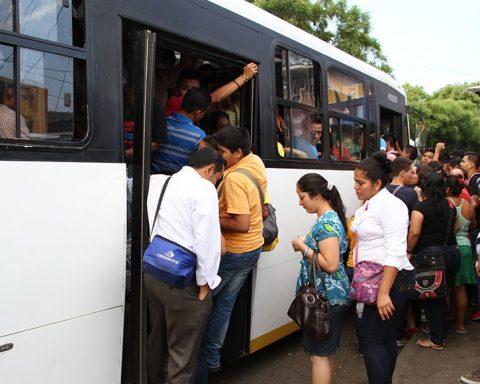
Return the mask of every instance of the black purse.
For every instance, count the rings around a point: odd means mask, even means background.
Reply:
[[[325,294],[319,292],[316,286],[316,269],[317,263],[315,253],[313,259],[316,261],[311,263],[310,271],[308,271],[313,273],[313,283],[308,283],[300,288],[291,304],[287,313],[290,318],[316,340],[325,340],[329,338],[331,334],[331,315],[330,304]],[[324,280],[320,269],[320,278],[326,293],[326,288]]]
[[[452,230],[456,214],[455,209],[449,211],[449,214],[444,246],[434,246],[426,247],[414,255],[415,283],[415,290],[414,299],[437,299],[447,296],[447,288],[445,264],[449,257],[454,257],[455,252],[458,252],[458,247],[454,246],[447,246],[448,238]]]

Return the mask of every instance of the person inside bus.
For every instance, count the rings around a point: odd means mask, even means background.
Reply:
[[[212,148],[205,148],[195,152],[191,157],[187,166],[171,177],[156,221],[152,222],[156,212],[159,196],[166,179],[164,175],[151,175],[147,205],[151,228],[151,238],[159,234],[183,246],[196,254],[197,261],[195,279],[186,287],[181,289],[171,285],[147,273],[143,274],[148,308],[150,331],[147,336],[146,359],[148,384],[190,384],[194,383],[199,349],[212,304],[211,292],[221,283],[218,274],[221,252],[221,239],[217,193],[214,186],[221,177],[224,170],[224,161],[220,153]]]
[[[214,134],[224,127],[231,126],[229,114],[222,110],[217,110],[208,114],[207,119],[206,126],[207,134],[211,135]]]
[[[308,158],[306,153],[295,148],[290,147],[285,145],[286,142],[291,142],[290,137],[290,130],[287,126],[283,116],[284,111],[282,106],[278,106],[278,111],[276,117],[276,128],[277,150],[279,157],[291,156],[299,158]]]
[[[222,106],[225,111],[229,116],[230,121],[231,121],[233,126],[239,126],[240,124],[241,108],[240,110],[241,102],[241,93],[237,90],[228,97],[222,102]]]
[[[3,93],[2,103],[0,105],[0,138],[11,139],[17,139],[16,132],[16,96],[14,84],[6,84]],[[20,139],[29,139],[30,133],[25,118],[20,114]]]
[[[179,171],[182,167],[186,165],[190,157],[198,147],[198,143],[206,136],[205,132],[200,128],[197,125],[207,112],[211,103],[211,98],[207,91],[201,88],[194,87],[189,90],[182,99],[180,111],[167,117],[167,134],[166,141],[160,144],[152,157],[151,172],[171,175]]]
[[[226,252],[221,261],[218,273],[222,280],[219,286],[212,291],[213,306],[204,337],[204,346],[200,352],[197,379],[197,383],[208,383],[208,370],[212,371],[219,370],[221,365],[221,358],[220,353],[227,331],[231,315],[236,299],[248,276],[258,261],[264,241],[263,236],[263,220],[264,202],[260,201],[257,186],[245,175],[237,170],[247,170],[253,179],[254,177],[265,196],[267,189],[267,183],[265,167],[261,159],[251,151],[252,146],[249,131],[240,127],[226,127],[214,135],[218,143],[218,147],[226,163],[226,168],[223,180],[217,189],[219,194],[220,222],[222,233],[225,239]]]
[[[124,111],[123,132],[124,138],[125,158],[128,164],[133,161],[133,155],[135,135],[135,90],[133,84],[127,79],[124,84]],[[163,107],[159,102],[157,98],[153,98],[153,111],[151,131],[151,142],[150,149],[153,154],[158,148],[161,142],[165,142],[166,138],[166,121]]]
[[[322,156],[322,142],[323,124],[322,117],[318,115],[314,115],[310,123],[310,129],[309,127],[312,142],[315,147],[316,147],[317,153],[319,160]]]
[[[393,135],[389,134],[384,136],[384,140],[386,141],[386,151],[387,157],[390,161],[394,161],[399,155],[397,139],[393,136]]]
[[[315,173],[304,174],[298,181],[296,189],[299,199],[299,203],[307,213],[316,215],[315,223],[309,231],[302,237],[295,238],[292,242],[293,249],[303,255],[296,287],[297,293],[303,285],[316,284],[318,290],[326,295],[330,303],[331,315],[331,335],[327,340],[319,341],[304,331],[303,336],[304,353],[309,354],[312,368],[312,383],[333,383],[334,365],[333,355],[337,352],[339,344],[344,315],[349,307],[349,280],[345,270],[343,257],[348,247],[346,232],[347,227],[344,206],[337,188],[320,175]],[[313,262],[320,266],[324,286],[319,276],[314,282],[310,272],[310,267]]]
[[[180,72],[185,69],[193,66],[196,60],[196,59],[191,56],[184,53],[180,53],[180,60],[177,62],[175,51],[168,49],[161,49],[157,51],[158,55],[156,59],[156,82],[155,95],[161,105],[164,106],[168,98],[168,93],[170,89],[175,88],[176,84],[176,80]]]
[[[318,130],[320,133],[320,138],[322,128],[321,124],[321,119],[318,119],[315,114],[311,120],[311,115],[306,115],[298,124],[296,121],[299,117],[294,115],[293,126],[294,124],[293,131],[294,132],[293,139],[293,147],[296,149],[306,153],[309,159],[317,159],[318,161],[319,156],[317,148],[312,137],[312,131]],[[320,123],[317,123],[318,120]]]
[[[201,87],[201,80],[198,71],[191,69],[184,69],[178,76],[176,89],[174,94],[167,100],[165,108],[166,114],[168,116],[173,113],[179,112],[182,100],[188,90],[194,87]],[[242,87],[258,73],[258,66],[254,63],[250,63],[244,66],[242,74],[224,85],[210,93],[213,105],[224,100],[229,96]]]

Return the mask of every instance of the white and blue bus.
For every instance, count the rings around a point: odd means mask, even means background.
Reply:
[[[145,382],[142,366],[146,327],[141,260],[148,233],[145,205],[149,171],[153,95],[164,95],[186,57],[194,58],[196,66],[214,75],[209,85],[220,84],[238,75],[247,62],[259,64],[259,74],[219,107],[226,110],[241,125],[250,130],[255,150],[266,163],[270,198],[276,209],[281,238],[275,250],[264,253],[237,300],[223,354],[225,361],[251,353],[297,330],[285,313],[293,297],[300,257],[291,250],[291,239],[306,232],[311,220],[298,205],[294,184],[305,172],[319,172],[338,187],[350,215],[358,204],[353,191],[353,165],[379,148],[380,133],[393,133],[404,146],[409,141],[405,92],[392,77],[242,0],[13,0],[0,2],[0,202],[0,382],[11,384],[38,383],[61,384]],[[133,179],[131,266],[126,262],[127,248],[126,162],[124,148],[124,81],[135,89],[135,150],[131,168]],[[303,156],[294,143],[301,135],[317,148],[318,158]],[[307,125],[315,118],[322,126],[321,140],[314,141]],[[132,278],[127,285],[126,270]]]

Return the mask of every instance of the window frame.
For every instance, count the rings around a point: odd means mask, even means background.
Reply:
[[[300,110],[311,115],[314,114],[321,116],[324,128],[326,123],[324,113],[324,107],[322,87],[323,82],[322,75],[322,67],[319,61],[313,58],[312,55],[308,55],[294,48],[290,48],[285,44],[277,43],[273,45],[273,70],[272,74],[273,80],[273,95],[275,116],[273,115],[275,131],[277,122],[276,117],[279,110],[279,106],[289,110],[294,109]],[[291,100],[290,95],[291,90],[290,73],[289,52],[291,52],[312,61],[313,65],[313,81],[316,107]],[[287,52],[286,62],[287,66],[286,74],[287,76],[287,87],[288,97],[279,97],[276,92],[277,80],[276,64],[277,52],[280,49]],[[274,152],[277,160],[289,162],[294,161],[307,161],[312,164],[316,164],[325,161],[325,156],[319,159],[308,159],[291,156],[286,156],[282,157],[278,152],[277,148],[276,131],[274,135],[275,140],[274,144],[275,148]],[[322,133],[322,155],[325,150],[325,129]]]
[[[326,84],[325,91],[327,99],[326,98],[325,108],[327,112],[326,121],[330,130],[330,118],[335,118],[339,120],[339,124],[343,120],[345,120],[363,125],[364,135],[364,158],[368,157],[370,148],[366,135],[369,133],[369,97],[368,91],[369,92],[367,81],[364,76],[354,73],[351,71],[334,64],[329,64],[325,70],[325,80]],[[331,69],[349,76],[358,80],[363,84],[364,92],[364,117],[361,118],[329,109],[328,98],[328,92],[329,88],[328,79],[328,74]],[[332,164],[348,164],[353,165],[358,161],[344,160],[337,160],[331,159]],[[330,134],[328,140],[329,145],[334,145],[332,144]],[[328,148],[328,152],[330,153],[330,148]]]
[[[88,110],[88,70],[87,49],[84,47],[78,47],[55,42],[31,36],[5,30],[0,30],[0,44],[11,46],[14,50],[15,64],[14,62],[15,78],[16,106],[19,106],[21,100],[20,59],[20,53],[21,49],[28,49],[44,53],[62,56],[68,59],[79,60],[85,62],[85,77],[87,89],[85,93],[86,103],[85,119],[87,132],[84,138],[77,141],[68,141],[37,139],[24,139],[18,138],[12,139],[0,138],[0,148],[11,147],[18,149],[41,148],[80,149],[86,146],[91,140],[92,133]],[[17,133],[19,132],[20,114],[16,114]],[[17,10],[15,18],[15,29],[18,25],[19,15]]]

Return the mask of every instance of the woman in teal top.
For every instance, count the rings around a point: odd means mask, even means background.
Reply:
[[[349,289],[349,282],[345,270],[343,259],[343,255],[347,250],[345,209],[337,189],[318,174],[310,173],[305,175],[298,181],[296,190],[299,197],[299,204],[309,213],[317,215],[317,220],[310,230],[302,237],[297,238],[292,241],[293,249],[302,253],[303,257],[300,263],[300,271],[297,283],[297,291],[312,278],[308,274],[313,257],[317,260],[321,268],[326,288],[326,295],[330,302],[332,315],[331,320],[332,333],[329,339],[320,341],[313,339],[309,334],[304,332],[304,351],[309,354],[312,365],[312,382],[332,382],[334,368],[333,355],[337,352],[344,315],[348,307],[349,301],[348,295]],[[325,292],[323,285],[317,276],[316,286],[320,292]]]
[[[454,284],[456,311],[455,331],[458,333],[466,333],[464,321],[468,305],[468,299],[465,284],[476,284],[475,273],[473,267],[473,258],[471,244],[468,235],[470,228],[474,223],[472,223],[474,216],[474,210],[470,203],[459,196],[462,190],[465,186],[456,175],[449,175],[446,179],[447,193],[448,199],[453,203],[456,208],[459,225],[459,229],[456,233],[456,240],[460,253],[460,266],[458,271],[455,276]]]

